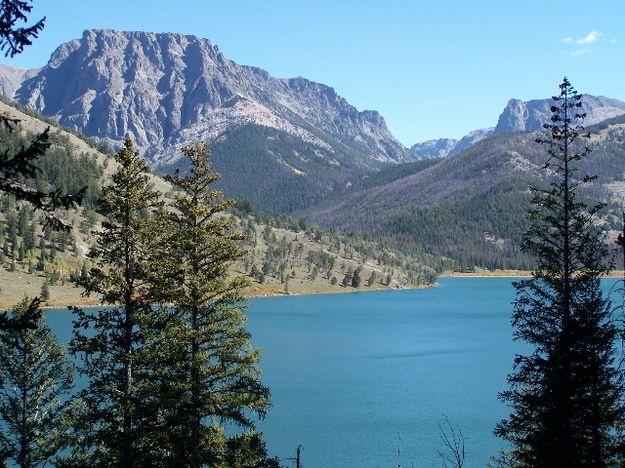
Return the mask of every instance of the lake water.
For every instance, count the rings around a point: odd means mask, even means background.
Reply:
[[[254,344],[262,349],[263,383],[271,388],[273,408],[259,427],[264,432],[270,453],[284,459],[294,456],[297,445],[302,445],[302,466],[306,468],[345,467],[441,467],[437,451],[441,448],[437,423],[444,415],[462,430],[467,450],[466,467],[485,466],[489,457],[496,454],[502,442],[491,435],[494,425],[508,413],[497,399],[497,393],[504,389],[514,354],[522,346],[511,342],[510,314],[514,291],[509,278],[442,278],[434,289],[254,299],[250,302],[248,327],[252,333]],[[63,341],[69,338],[68,313],[53,310],[47,313],[52,327]],[[293,462],[285,461],[285,466],[294,466]]]

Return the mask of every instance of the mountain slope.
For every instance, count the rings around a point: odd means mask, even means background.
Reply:
[[[0,95],[7,97],[12,97],[20,86],[22,82],[30,78],[38,73],[40,69],[39,68],[31,69],[23,69],[14,67],[4,64],[0,64]]]
[[[495,133],[456,155],[442,159],[409,175],[354,191],[339,199],[308,210],[303,213],[313,222],[348,231],[372,232],[390,239],[406,248],[417,246],[434,255],[453,258],[460,269],[475,267],[531,269],[531,259],[522,253],[518,247],[521,236],[528,224],[525,216],[530,200],[527,188],[529,184],[540,184],[544,177],[542,167],[546,158],[545,148],[535,143],[536,132]],[[580,173],[598,174],[597,181],[583,191],[584,196],[608,202],[607,229],[619,227],[620,206],[624,206],[625,184],[625,128],[621,123],[602,128],[591,140],[592,154],[582,165]]]
[[[553,104],[553,99],[542,99],[526,101],[511,98],[499,118],[495,129],[496,133],[515,131],[535,131],[543,129],[543,124],[550,123],[551,114],[550,109]],[[581,111],[586,113],[585,124],[589,126],[625,113],[625,102],[601,96],[583,95]]]
[[[433,158],[444,157],[448,155],[458,143],[459,140],[447,138],[441,138],[439,139],[429,140],[413,145],[410,149],[411,154],[420,158]]]
[[[384,163],[409,161],[415,159],[390,133],[382,116],[374,111],[358,111],[330,87],[300,78],[274,78],[262,69],[238,64],[228,59],[208,40],[180,34],[86,30],[81,38],[62,44],[53,54],[48,64],[38,71],[21,72],[0,67],[0,89],[23,105],[55,119],[63,125],[118,146],[129,134],[150,164],[162,171],[170,171],[178,167],[181,146],[199,140],[209,140],[216,149],[217,168],[232,182],[228,195],[248,199],[258,208],[272,213],[300,209],[341,188],[353,178],[375,170]],[[254,169],[249,166],[258,166],[264,178],[254,180]],[[225,147],[236,149],[237,156],[219,153]],[[260,181],[273,190],[256,190]],[[284,194],[281,201],[276,205],[277,194]],[[258,145],[261,132],[264,142]]]
[[[44,230],[39,221],[40,216],[26,204],[18,204],[0,192],[0,289],[4,292],[0,297],[0,308],[13,306],[26,294],[34,296],[40,293],[44,281],[48,281],[51,294],[49,305],[64,306],[71,304],[98,304],[99,297],[82,297],[82,289],[73,287],[68,280],[90,267],[92,260],[86,256],[95,239],[103,217],[96,213],[99,190],[103,184],[109,183],[116,166],[110,155],[105,155],[87,143],[87,139],[53,126],[50,133],[52,146],[39,161],[40,172],[35,180],[38,187],[50,186],[72,193],[86,186],[85,207],[60,213],[73,228],[69,233]],[[242,246],[250,253],[247,257],[233,266],[232,273],[247,275],[251,279],[250,294],[312,293],[411,287],[429,284],[441,268],[437,261],[429,256],[406,255],[396,249],[373,240],[331,233],[308,223],[283,216],[275,218],[249,212],[243,204],[231,214],[248,237]],[[25,113],[0,100],[0,113],[21,121],[12,133],[0,127],[0,151],[22,145],[24,141],[45,130],[50,124],[31,112]],[[168,200],[171,196],[171,185],[152,173],[149,180]],[[338,283],[349,273],[357,270],[361,273],[362,283],[357,287]]]

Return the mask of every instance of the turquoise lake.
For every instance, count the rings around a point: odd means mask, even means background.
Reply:
[[[483,467],[504,443],[492,435],[493,426],[508,413],[497,397],[498,392],[506,388],[506,379],[515,352],[524,349],[521,344],[512,342],[510,319],[514,290],[509,278],[442,278],[435,288],[428,289],[308,296],[257,298],[250,301],[248,327],[253,336],[253,343],[262,349],[262,382],[271,388],[273,408],[259,427],[264,432],[270,453],[284,459],[294,456],[297,446],[302,445],[302,466],[309,468],[340,467],[440,467],[438,422],[444,415],[463,431],[467,454],[466,467]],[[67,340],[70,332],[69,314],[51,309],[47,314],[51,325],[61,340]],[[284,466],[294,466],[294,462],[283,460]],[[606,286],[614,284],[615,280],[606,280]]]

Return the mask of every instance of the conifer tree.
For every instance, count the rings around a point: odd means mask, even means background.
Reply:
[[[530,355],[516,355],[513,371],[508,378],[510,388],[499,397],[510,406],[512,413],[496,427],[495,433],[511,443],[509,464],[516,466],[555,467],[595,467],[615,465],[618,448],[617,429],[623,425],[622,394],[614,361],[617,328],[611,320],[611,306],[600,290],[600,276],[608,271],[607,248],[594,223],[597,207],[587,207],[577,194],[578,186],[592,179],[577,174],[577,163],[589,154],[589,148],[577,141],[582,131],[581,97],[565,77],[560,87],[560,93],[551,109],[551,124],[545,125],[550,137],[537,140],[547,146],[549,158],[545,166],[550,182],[547,189],[531,188],[533,208],[528,212],[532,225],[523,237],[522,248],[535,255],[537,264],[532,277],[514,284],[517,292],[512,319],[515,329],[514,338],[528,343],[533,349]]]
[[[153,224],[146,214],[160,206],[159,194],[150,189],[147,173],[148,167],[135,150],[131,140],[127,139],[122,149],[114,157],[119,165],[110,185],[104,188],[100,204],[102,212],[107,218],[98,234],[97,241],[90,254],[95,263],[88,273],[81,276],[78,281],[88,294],[99,293],[103,301],[113,307],[94,312],[75,308],[74,337],[71,344],[71,352],[80,356],[82,362],[81,373],[88,378],[88,385],[79,395],[86,409],[81,416],[78,429],[85,434],[80,443],[82,454],[75,461],[80,464],[94,463],[100,466],[145,466],[145,459],[152,460],[155,456],[150,449],[146,424],[151,423],[153,415],[145,415],[146,397],[141,393],[147,373],[141,354],[144,343],[142,324],[150,315],[152,299],[149,295],[148,267]]]
[[[36,230],[36,226],[33,220],[28,226],[24,234],[23,242],[26,250],[31,250],[35,248]]]
[[[0,444],[0,448],[3,458],[7,458],[22,467],[40,467],[51,461],[66,444],[68,431],[67,417],[71,405],[67,402],[73,381],[73,367],[67,363],[63,347],[59,345],[40,313],[34,329],[18,328],[0,330]],[[39,301],[24,299],[14,310],[12,316],[18,324],[25,316],[33,316],[30,307],[38,307]]]
[[[362,270],[359,266],[358,268],[356,268],[351,279],[351,287],[356,288],[360,287],[361,283],[361,278],[360,274]]]
[[[21,25],[28,22],[27,16],[32,10],[32,1],[28,0],[2,0],[0,4],[0,51],[3,51],[5,56],[13,57],[23,51],[24,47],[32,44],[31,38],[37,38],[39,33],[44,27],[45,21],[45,17],[30,25]]]
[[[154,380],[160,388],[163,428],[161,444],[173,465],[196,467],[205,466],[220,467],[230,466],[228,460],[238,450],[247,447],[246,462],[231,466],[277,466],[277,462],[266,459],[264,447],[254,429],[253,414],[263,417],[269,406],[269,391],[259,380],[259,352],[251,346],[245,323],[243,288],[248,282],[242,277],[228,278],[228,266],[244,254],[238,243],[244,237],[234,229],[234,221],[223,213],[234,205],[234,200],[224,201],[220,192],[214,190],[213,184],[220,176],[212,171],[207,146],[203,143],[182,149],[190,164],[190,175],[177,174],[169,179],[176,191],[171,209],[164,221],[166,234],[162,240],[162,255],[157,276],[162,279],[160,295],[172,305],[161,310],[164,325],[156,336],[150,353],[161,365]],[[224,433],[223,423],[235,424],[248,430],[238,437],[227,437]],[[265,461],[252,463],[249,447],[256,447],[254,456]]]
[[[367,287],[369,287],[373,286],[376,280],[376,275],[375,271],[372,271],[367,281]]]
[[[46,277],[43,282],[41,289],[40,295],[41,301],[45,302],[49,300],[50,299],[50,295],[48,278]]]

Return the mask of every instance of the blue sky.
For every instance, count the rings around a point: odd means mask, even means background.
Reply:
[[[239,63],[258,66],[279,77],[300,76],[329,85],[360,110],[376,109],[384,116],[391,131],[405,145],[437,137],[459,137],[474,129],[493,126],[509,98],[529,99],[548,97],[556,92],[556,86],[565,74],[580,92],[625,99],[625,4],[622,0],[593,2],[548,0],[504,1],[430,1],[370,0],[298,1],[191,0],[175,2],[162,0],[35,0],[32,18],[47,15],[46,27],[34,44],[13,60],[2,58],[2,62],[24,67],[42,66],[60,43],[81,36],[84,29],[97,28],[185,33],[210,39],[229,58]]]

